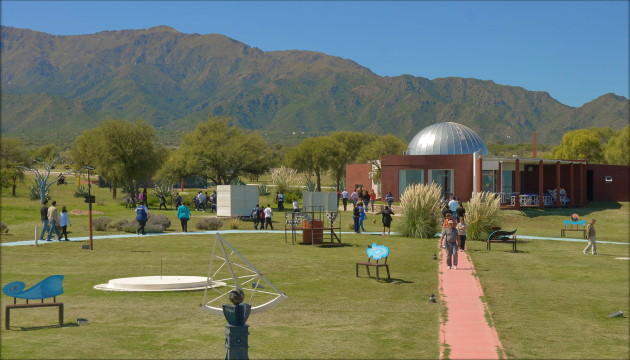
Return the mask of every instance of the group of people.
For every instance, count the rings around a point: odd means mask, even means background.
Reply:
[[[67,227],[71,225],[66,207],[63,205],[60,214],[56,206],[56,201],[52,201],[51,207],[47,206],[49,200],[45,199],[40,210],[40,215],[42,223],[42,230],[38,239],[43,241],[47,232],[47,237],[46,241],[52,241],[53,231],[57,235],[57,239],[62,242],[62,236],[65,241],[69,241],[67,231]],[[61,229],[61,232],[58,230]]]
[[[205,212],[207,208],[211,212],[216,212],[217,196],[216,190],[209,195],[206,191],[205,194],[201,191],[199,191],[193,200],[194,205],[196,211],[200,211]],[[179,206],[176,201],[177,209]]]
[[[350,200],[355,208],[360,201],[367,211],[368,206],[370,206],[372,212],[376,212],[374,207],[376,200],[377,196],[373,188],[370,192],[360,187],[355,189],[350,193],[345,189],[341,192],[337,192],[337,199],[342,201],[344,211],[347,211],[347,206]],[[387,203],[390,210],[395,199],[393,195],[390,190],[384,199]]]
[[[271,228],[273,231],[273,226],[272,219],[273,211],[269,203],[266,208],[262,208],[257,204],[252,210],[251,217],[254,223],[254,229],[258,230],[259,225],[261,230]]]
[[[354,233],[358,234],[365,231],[363,224],[367,217],[365,210],[367,206],[363,202],[359,201],[354,206],[353,211]],[[382,217],[383,230],[382,235],[385,235],[386,231],[389,236],[391,232],[392,215],[394,215],[394,213],[389,206],[385,206],[381,211],[374,215],[381,215]]]
[[[442,219],[443,217],[442,232],[438,246],[440,248],[446,249],[446,263],[448,269],[457,269],[458,261],[458,251],[465,251],[467,225],[466,224],[466,212],[461,202],[455,196],[451,194],[448,199],[443,198]]]

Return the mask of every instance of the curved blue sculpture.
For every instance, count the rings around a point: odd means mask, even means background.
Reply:
[[[380,245],[376,245],[378,244],[374,243],[369,247],[366,249],[368,257],[370,257],[375,260],[381,260],[379,259],[384,258],[388,257],[389,252],[389,248],[386,246]]]
[[[37,300],[55,297],[63,293],[63,288],[62,284],[64,277],[63,275],[54,275],[45,279],[28,289],[24,290],[26,286],[25,282],[18,281],[12,282],[4,286],[2,290],[4,294],[16,298]]]

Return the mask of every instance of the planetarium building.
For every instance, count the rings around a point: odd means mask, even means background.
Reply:
[[[488,155],[488,150],[480,136],[468,127],[458,123],[444,122],[430,125],[416,134],[409,143],[407,150],[401,155],[381,157],[381,184],[372,183],[370,175],[374,170],[370,164],[348,164],[346,168],[346,182],[348,190],[359,187],[369,190],[374,189],[381,200],[390,190],[398,202],[408,185],[436,183],[440,185],[444,194],[454,194],[460,201],[467,202],[476,192],[494,192],[501,198],[501,205],[505,208],[536,207],[584,206],[587,201],[628,201],[623,199],[630,197],[630,192],[616,193],[612,184],[627,178],[627,166],[587,164],[587,160],[558,160],[537,158],[535,144],[533,157],[503,157]]]

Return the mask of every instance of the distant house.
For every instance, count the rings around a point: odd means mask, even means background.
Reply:
[[[433,182],[441,185],[444,195],[453,194],[462,201],[469,201],[473,194],[484,191],[493,192],[500,196],[502,208],[535,207],[539,208],[564,206],[581,207],[588,202],[605,201],[630,201],[630,191],[627,185],[630,178],[630,166],[590,164],[585,160],[561,160],[519,157],[500,157],[488,155],[487,148],[479,135],[465,125],[449,122],[432,124],[419,132],[411,141],[404,155],[386,156],[381,159],[381,198],[390,190],[397,202],[409,184],[425,184]],[[358,184],[371,184],[369,164],[348,164],[346,170],[346,182],[349,189]]]

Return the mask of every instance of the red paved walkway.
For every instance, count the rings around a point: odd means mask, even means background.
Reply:
[[[439,281],[442,299],[447,307],[448,319],[445,324],[441,324],[440,333],[441,348],[440,353],[440,360],[445,357],[446,344],[450,350],[448,354],[448,359],[499,359],[498,348],[502,348],[495,329],[490,327],[485,319],[484,312],[485,307],[480,298],[483,294],[481,287],[477,279],[473,274],[474,268],[471,260],[465,252],[459,252],[459,262],[457,270],[447,268],[445,259],[447,251],[443,250],[439,268]]]

